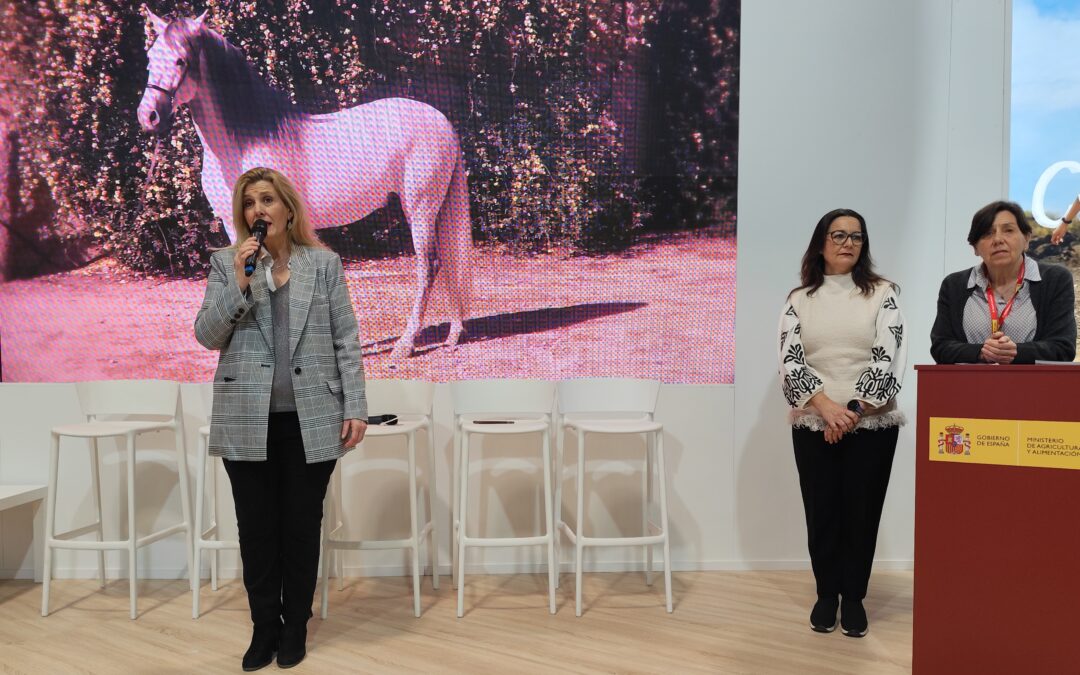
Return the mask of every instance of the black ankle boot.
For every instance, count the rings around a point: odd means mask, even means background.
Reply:
[[[838,597],[834,595],[830,597],[826,596],[819,597],[813,608],[810,618],[810,627],[817,632],[828,633],[834,631],[836,627],[836,618],[839,601]]]
[[[860,638],[866,635],[868,631],[868,619],[864,608],[861,599],[854,599],[850,600],[843,598],[841,605],[841,629],[845,636]]]
[[[278,649],[278,645],[282,627],[280,622],[272,624],[254,626],[250,645],[243,657],[242,666],[244,671],[249,672],[258,670],[268,665],[273,661],[275,653]]]
[[[302,623],[286,623],[282,628],[277,657],[277,663],[280,668],[290,668],[300,663],[306,657],[306,637],[307,633],[306,622]]]

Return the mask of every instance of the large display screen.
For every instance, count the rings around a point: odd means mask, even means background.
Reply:
[[[1069,45],[1080,36],[1080,0],[1014,0],[1012,20],[1009,198],[1021,205],[1030,216],[1034,233],[1028,250],[1035,259],[1066,265],[1080,288],[1080,217],[1074,217],[1070,225],[1063,226],[1062,216],[1080,216],[1080,92],[1080,56],[1067,46],[1059,50],[1055,45]],[[1077,316],[1080,317],[1080,296],[1077,292]]]
[[[734,352],[739,0],[450,0],[443,2],[235,1],[128,3],[113,0],[5,3],[0,9],[0,359],[3,380],[21,382],[132,378],[208,381],[218,357],[194,341],[193,323],[205,290],[210,253],[233,242],[231,190],[241,172],[258,165],[277,169],[297,184],[321,241],[341,255],[360,328],[367,376],[430,379],[633,376],[679,383],[732,383]],[[449,346],[459,321],[464,330],[456,347]]]

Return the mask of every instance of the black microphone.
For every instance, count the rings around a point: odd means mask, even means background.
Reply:
[[[263,219],[256,219],[251,227],[251,232],[258,242],[259,246],[256,250],[245,262],[244,268],[245,276],[250,277],[254,272],[259,253],[266,235],[268,225]]]

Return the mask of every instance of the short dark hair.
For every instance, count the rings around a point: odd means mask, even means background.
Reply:
[[[981,208],[974,214],[967,239],[968,243],[973,246],[991,230],[995,217],[999,212],[1006,211],[1012,214],[1016,219],[1018,227],[1023,234],[1028,235],[1032,234],[1032,228],[1028,219],[1022,208],[1015,202],[999,200],[992,202]]]

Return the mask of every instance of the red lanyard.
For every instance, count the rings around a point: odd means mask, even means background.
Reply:
[[[1003,323],[1010,312],[1021,288],[1023,284],[1026,265],[1022,258],[1020,268],[1016,282],[1016,290],[1011,298],[999,315],[998,313],[993,284],[988,281],[986,292],[991,320],[991,335],[1002,330]]]

